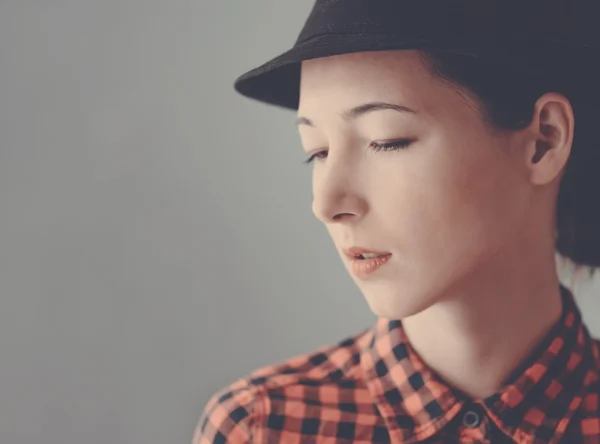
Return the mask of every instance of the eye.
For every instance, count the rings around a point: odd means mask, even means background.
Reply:
[[[381,151],[398,151],[407,147],[415,140],[407,139],[402,139],[395,141],[391,142],[383,143],[372,142],[369,146],[376,152]],[[315,158],[322,159],[327,152],[328,151],[324,150],[318,152],[314,154],[303,163],[307,164],[311,163]]]
[[[373,141],[370,145],[375,152],[382,151],[397,151],[406,148],[414,141],[409,139],[404,139],[400,140],[381,144],[374,142]]]
[[[325,157],[321,157],[322,154],[328,152],[324,150],[316,153],[309,157],[304,163],[307,164],[311,163],[316,158],[317,158],[321,159]]]

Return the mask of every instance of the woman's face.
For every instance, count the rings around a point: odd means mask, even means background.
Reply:
[[[321,151],[313,161],[313,212],[325,224],[348,271],[365,296],[370,307],[378,316],[399,319],[418,313],[450,293],[458,294],[468,280],[483,274],[507,258],[506,251],[514,252],[529,214],[528,209],[532,196],[524,169],[524,158],[518,137],[495,132],[485,124],[476,106],[430,73],[415,51],[381,51],[349,54],[306,61],[302,64],[299,116],[309,119],[313,126],[300,123],[299,132],[307,158]],[[343,250],[354,246],[391,253],[389,261],[367,276],[357,276],[352,273],[352,263]],[[415,111],[377,110],[346,118],[342,117],[346,110],[370,102],[384,102],[407,107]],[[371,144],[407,140],[411,143],[397,151],[374,151]]]

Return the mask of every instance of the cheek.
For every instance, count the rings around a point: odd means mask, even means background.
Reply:
[[[437,209],[429,207],[431,220],[435,221],[429,228],[433,234],[430,239],[436,245],[431,247],[431,252],[437,253],[439,258],[445,257],[448,265],[455,263],[458,268],[461,263],[465,266],[471,266],[496,252],[506,241],[506,218],[510,209],[503,204],[503,191],[499,178],[493,169],[477,171],[455,179],[454,184],[440,184],[442,188],[439,194],[442,198],[437,200]]]
[[[437,264],[446,267],[484,255],[487,249],[494,249],[501,239],[499,226],[502,222],[503,196],[507,192],[499,184],[501,179],[497,171],[473,162],[469,168],[466,163],[446,163],[430,164],[423,174],[407,173],[395,176],[405,178],[388,181],[383,187],[389,191],[380,195],[378,206],[384,214],[379,220],[386,220],[385,233],[394,233],[393,245],[406,259],[427,267]]]

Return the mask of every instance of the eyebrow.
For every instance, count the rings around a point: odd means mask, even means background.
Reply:
[[[359,105],[345,111],[340,115],[344,120],[349,121],[370,112],[382,110],[393,110],[399,112],[406,112],[414,114],[417,114],[417,111],[406,106],[384,102],[371,102]],[[304,125],[314,127],[313,121],[305,117],[299,116],[296,121],[297,126]]]

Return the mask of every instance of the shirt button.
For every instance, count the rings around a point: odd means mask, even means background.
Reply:
[[[465,427],[470,428],[475,428],[479,426],[481,422],[482,417],[480,412],[472,409],[468,409],[465,413],[463,417],[463,421],[462,422]]]

